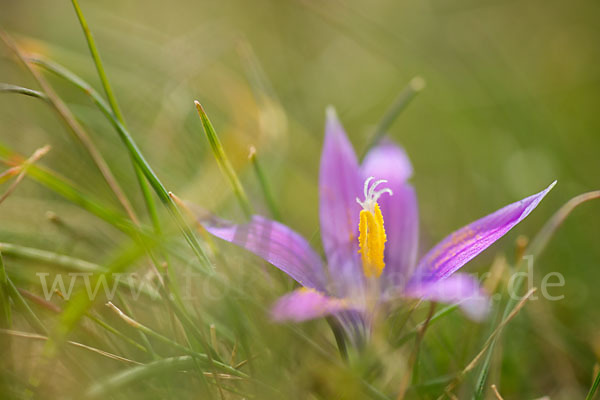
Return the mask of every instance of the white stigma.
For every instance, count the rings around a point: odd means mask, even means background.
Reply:
[[[358,197],[356,200],[361,206],[364,209],[374,213],[375,207],[377,201],[383,193],[388,193],[389,195],[393,195],[392,190],[388,188],[384,188],[378,191],[376,191],[377,186],[383,183],[387,183],[387,180],[376,180],[371,186],[370,184],[375,178],[372,176],[365,180],[364,185],[364,194],[365,200],[361,201]]]

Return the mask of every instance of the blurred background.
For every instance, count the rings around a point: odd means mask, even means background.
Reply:
[[[556,179],[558,185],[527,220],[466,268],[470,271],[485,272],[499,253],[513,263],[517,235],[533,236],[561,205],[577,194],[600,188],[600,4],[595,1],[483,0],[373,1],[253,0],[155,2],[81,0],[81,6],[91,28],[131,133],[163,183],[180,197],[227,218],[240,221],[243,216],[211,152],[192,101],[201,101],[258,212],[268,213],[248,156],[250,146],[255,146],[284,221],[310,239],[318,227],[317,180],[326,106],[334,105],[359,155],[390,104],[416,75],[427,84],[389,129],[389,136],[405,147],[416,169],[412,181],[417,190],[421,215],[421,253],[453,230],[504,205],[539,191]],[[559,399],[581,397],[589,388],[600,352],[600,292],[595,288],[600,280],[600,206],[591,202],[576,210],[557,233],[542,257],[535,260],[536,277],[556,270],[565,275],[564,300],[552,302],[541,300],[510,323],[492,375],[507,400],[548,396]],[[102,263],[123,239],[112,228],[37,183],[26,179],[0,207],[0,240],[63,253]],[[26,157],[47,143],[53,148],[40,162],[104,203],[120,207],[86,153],[71,137],[52,109],[37,99],[3,93],[0,97],[0,143]],[[40,2],[0,0],[0,24],[25,51],[44,55],[68,68],[102,91],[72,4],[67,1]],[[141,216],[144,206],[127,153],[113,129],[85,95],[60,78],[44,74],[89,133]],[[421,373],[423,381],[433,380],[465,366],[490,331],[456,313],[433,328],[423,345],[430,355]],[[334,398],[314,388],[328,385],[313,376],[300,347],[283,357],[294,337],[282,336],[275,345],[266,340],[257,348],[273,346],[270,367],[281,362],[294,378],[270,379],[298,392],[294,398]],[[0,82],[40,89],[23,66],[4,45],[0,46]],[[22,286],[39,293],[25,267],[32,268],[31,263],[7,256],[7,269]],[[27,364],[36,361],[32,342],[15,338],[24,359],[6,374],[26,379]],[[285,290],[256,289],[254,295],[267,305]],[[326,334],[326,324],[311,323],[300,329]],[[432,384],[433,392],[408,392],[416,398],[432,398],[441,388]],[[223,246],[242,266],[245,253]],[[246,332],[253,341],[262,335],[258,325]],[[264,321],[265,333],[280,335],[278,328]],[[464,346],[464,337],[474,337],[472,347]],[[445,348],[455,349],[454,358],[443,354]],[[74,386],[70,395],[83,389]]]

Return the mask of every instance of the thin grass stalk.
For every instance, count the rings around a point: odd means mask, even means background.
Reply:
[[[207,354],[197,352],[176,342],[161,334],[135,320],[124,313],[110,301],[106,305],[120,317],[124,321],[129,325],[162,342],[193,357],[209,362],[209,355]],[[223,370],[236,376],[247,378],[248,376],[242,372],[228,365],[216,360],[213,360],[213,364]]]
[[[49,331],[23,297],[19,290],[9,277],[7,277],[9,290],[9,294],[17,309],[18,309],[23,313],[24,317],[30,326],[39,334],[47,336]],[[78,365],[78,360],[67,353],[66,358],[71,362],[76,364],[81,371],[85,372],[81,365]],[[30,376],[30,381],[31,389],[34,389],[38,380],[35,374]],[[33,395],[33,391],[28,391],[29,397]]]
[[[106,271],[102,266],[92,263],[88,261],[57,253],[45,250],[23,246],[11,243],[0,242],[0,251],[5,254],[58,266],[68,270],[87,273],[102,273]],[[148,290],[144,285],[139,291],[155,301],[160,297],[155,291]],[[120,283],[127,288],[139,290],[132,283],[125,281]]]
[[[24,87],[19,86],[5,83],[0,83],[0,92],[9,93],[16,93],[32,97],[38,98],[44,101],[49,103],[49,99],[44,93],[31,89]]]
[[[88,95],[110,121],[117,131],[118,135],[156,193],[168,210],[201,264],[200,271],[209,274],[213,274],[213,266],[194,233],[185,221],[175,203],[171,198],[166,189],[137,146],[129,132],[115,116],[108,105],[89,84],[65,68],[53,62],[38,57],[29,59],[30,62],[38,65],[59,76],[73,84]]]
[[[56,173],[44,167],[31,164],[27,170],[29,177],[73,203],[83,208],[92,214],[109,223],[125,233],[131,235],[136,228],[122,213],[102,204],[87,194],[86,194],[65,178],[60,176]],[[3,163],[11,166],[15,166],[14,159],[20,161],[26,158],[16,153],[1,143],[0,144],[0,155]]]
[[[504,400],[497,388],[498,387],[494,384],[493,384],[490,386],[497,400]]]
[[[249,158],[252,164],[261,189],[268,209],[270,213],[275,220],[281,221],[281,215],[276,204],[275,199],[272,192],[271,187],[265,174],[261,164],[259,161],[255,147],[251,145],[250,149]]]
[[[116,119],[125,127],[126,123],[115,96],[102,62],[94,39],[87,22],[79,5],[77,0],[71,0],[80,23],[92,57],[111,109]],[[160,236],[162,230],[155,203],[143,173],[131,154],[130,155],[136,178],[138,182],[156,235]],[[143,333],[139,333],[141,337],[152,356],[156,358],[157,356],[153,350],[151,344]],[[148,248],[148,254],[157,269],[159,267],[159,263],[152,251]]]
[[[85,19],[77,2],[73,0],[73,4],[85,34],[93,58],[108,99],[112,113],[109,112],[108,108],[99,95],[91,89],[91,86],[65,69],[55,67],[53,72],[58,73],[62,72],[62,76],[73,82],[87,94],[91,96],[93,100],[110,120],[117,123],[117,131],[119,131],[118,122],[124,128],[125,124],[124,119],[112,90],[105,72],[92,36],[90,32]],[[149,212],[156,232],[160,233],[160,226],[154,203],[145,181],[141,173],[140,167],[132,156],[137,177],[144,195]],[[157,259],[156,261],[150,252],[152,260],[157,264]]]
[[[63,101],[59,97],[51,86],[37,70],[31,65],[26,56],[7,33],[0,29],[0,38],[17,56],[26,67],[43,90],[49,101],[62,119],[68,127],[70,131],[84,147],[101,173],[103,177],[132,221],[139,222],[139,221],[129,201],[111,171],[103,157],[87,133],[79,123]]]
[[[139,343],[129,337],[99,318],[95,316],[90,313],[86,314],[86,316],[98,325],[112,334],[122,339],[126,342],[133,346],[137,349],[143,352],[148,352],[148,349]]]
[[[0,250],[0,301],[2,310],[2,314],[0,318],[0,326],[8,328],[12,326],[11,319],[11,312],[9,296],[10,289],[8,279],[5,268],[2,253]]]
[[[71,0],[83,31],[90,51],[109,104],[116,118],[126,127],[126,124],[111,85],[110,84],[93,37],[86,20],[77,1],[78,0]],[[132,160],[136,177],[144,198],[149,215],[156,232],[160,233],[161,229],[158,214],[154,200],[149,190],[148,185],[139,166]]]
[[[142,341],[147,352],[151,355],[153,360],[157,360],[161,357],[155,352],[153,347],[145,333],[142,331],[137,331]],[[124,308],[129,315],[134,315],[131,309],[121,294],[119,292],[118,296],[123,308]]]
[[[213,153],[221,170],[229,181],[242,210],[247,218],[251,218],[253,211],[245,191],[223,148],[222,145],[214,128],[202,106],[198,101],[194,101],[200,119]]]
[[[106,73],[93,37],[86,20],[78,3],[77,0],[71,0],[77,16],[78,20],[81,26],[93,60],[108,101],[117,119],[123,123],[124,119],[119,107]]]
[[[50,146],[48,145],[38,149],[27,159],[20,165],[15,167],[13,171],[17,173],[16,177],[12,183],[2,196],[0,196],[0,204],[10,196],[25,176],[29,167],[39,160],[42,157],[50,150]]]
[[[441,400],[444,396],[449,394],[459,383],[463,381],[467,374],[476,367],[484,356],[486,361],[490,358],[490,354],[487,350],[492,349],[504,327],[516,316],[537,289],[538,288],[533,288],[520,299],[518,303],[505,318],[504,317],[501,321],[491,333],[480,351],[464,369],[458,373],[446,387],[443,394],[437,398]]]
[[[419,93],[425,88],[425,82],[423,78],[416,76],[408,84],[398,95],[394,101],[385,112],[383,116],[374,129],[362,155],[363,158],[369,150],[379,142],[388,131],[397,118],[406,108],[416,96]]]
[[[426,320],[421,324],[419,329],[418,329],[414,347],[408,360],[407,368],[400,382],[400,386],[396,400],[403,400],[409,387],[409,384],[416,385],[418,378],[418,364],[420,349],[425,333],[434,314],[436,305],[436,302],[431,302]]]
[[[41,321],[25,300],[15,285],[9,277],[7,277],[8,286],[9,294],[15,305],[23,313],[25,318],[31,327],[38,333],[47,335],[48,331],[44,324]]]
[[[86,398],[100,398],[104,397],[108,394],[134,383],[154,376],[158,376],[173,371],[183,371],[192,369],[197,361],[198,357],[189,355],[166,358],[142,365],[133,367],[116,373],[91,386],[86,393]]]
[[[122,357],[91,346],[86,345],[78,342],[70,341],[66,341],[69,345],[87,350],[111,359],[127,363],[134,364],[140,364],[139,362]],[[26,332],[17,331],[4,329],[0,329],[0,333],[16,337],[32,339],[37,340],[47,341],[48,337],[43,335]]]
[[[53,358],[64,342],[68,334],[82,317],[87,313],[89,309],[98,298],[91,298],[85,289],[80,289],[71,299],[63,311],[59,321],[53,330],[49,340],[46,344],[43,354],[46,362]],[[96,276],[92,282],[90,287],[97,287],[99,279],[104,279],[109,287],[113,282],[114,274],[123,272],[147,251],[148,243],[143,245],[138,242],[133,242],[128,246],[121,250],[117,256],[105,267],[103,272]]]
[[[455,311],[459,306],[456,304],[448,305],[435,313],[431,318],[428,323],[430,327],[433,323]],[[399,346],[409,340],[413,337],[417,335],[424,325],[425,321],[416,326],[409,332],[403,335],[395,344]]]
[[[587,395],[586,396],[585,400],[593,400],[595,394],[597,390],[600,385],[600,370],[599,370],[589,391]]]

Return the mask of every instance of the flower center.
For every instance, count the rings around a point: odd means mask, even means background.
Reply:
[[[377,191],[377,186],[388,181],[384,180],[379,180],[370,185],[375,177],[368,177],[364,184],[364,192],[365,200],[356,199],[363,209],[360,211],[359,234],[359,243],[364,275],[367,277],[379,277],[385,267],[384,258],[384,253],[385,243],[387,239],[384,227],[383,217],[377,201],[383,193],[393,194],[389,188],[385,188]]]

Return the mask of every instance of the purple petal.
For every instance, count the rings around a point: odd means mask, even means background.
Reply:
[[[373,176],[377,180],[385,178],[388,182],[379,187],[389,187],[394,195],[383,194],[378,201],[384,220],[384,226],[388,239],[385,248],[385,260],[386,266],[383,271],[383,281],[398,285],[404,285],[415,267],[418,244],[418,209],[415,189],[405,181],[412,175],[412,166],[404,150],[390,141],[385,141],[370,151],[363,162],[362,169],[364,179]]]
[[[362,167],[363,171],[371,170],[378,175],[368,175],[365,177],[373,176],[377,179],[386,179],[390,182],[404,183],[413,175],[413,167],[404,149],[388,139],[384,139],[375,147],[369,151],[364,160]]]
[[[411,283],[418,281],[424,281],[439,280],[449,276],[500,238],[521,221],[535,208],[556,182],[554,182],[547,188],[539,193],[507,206],[460,229],[444,239],[426,254],[420,262],[414,275],[411,279]]]
[[[203,226],[212,234],[222,239],[242,247],[257,255],[283,271],[299,283],[304,286],[323,290],[326,282],[325,275],[321,259],[310,246],[304,238],[286,226],[275,221],[269,220],[260,216],[253,216],[249,223],[237,225],[230,222],[213,218],[209,220],[200,221]]]
[[[408,286],[405,292],[405,296],[446,303],[458,304],[468,317],[478,321],[483,319],[488,313],[490,306],[489,296],[481,289],[477,280],[469,275],[459,273],[442,280],[417,283]]]
[[[319,182],[320,202],[319,212],[321,233],[325,252],[327,256],[331,278],[336,283],[341,283],[343,293],[345,286],[362,281],[362,273],[358,261],[358,227],[360,208],[356,201],[362,190],[362,186],[358,163],[354,150],[333,110],[328,108],[324,143],[321,158]]]
[[[299,322],[321,317],[352,308],[347,300],[329,297],[315,290],[311,289],[301,288],[290,293],[279,299],[274,306],[271,312],[272,318],[277,321],[292,321]]]

